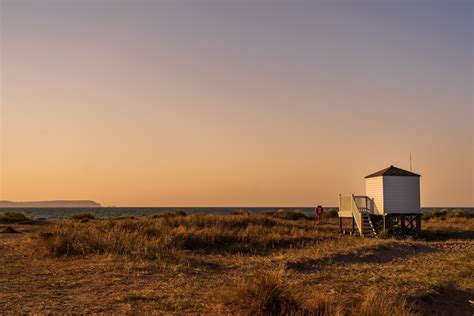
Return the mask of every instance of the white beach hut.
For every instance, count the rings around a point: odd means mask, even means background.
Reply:
[[[398,168],[393,165],[389,167],[372,174],[365,177],[366,183],[366,194],[363,196],[359,195],[339,196],[339,208],[340,230],[342,231],[343,218],[352,218],[352,234],[358,231],[361,236],[374,236],[382,231],[418,234],[421,228],[420,199],[420,175],[409,171]]]
[[[420,175],[399,168],[392,166],[365,177],[366,181],[366,196],[373,200],[375,205],[374,213],[382,215],[387,214],[415,214],[420,213]]]

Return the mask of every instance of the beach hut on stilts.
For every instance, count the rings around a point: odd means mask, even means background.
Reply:
[[[352,234],[357,234],[364,237],[372,237],[382,234],[415,235],[419,234],[421,227],[420,194],[420,175],[409,171],[398,168],[392,165],[392,166],[369,175],[365,177],[366,187],[366,191],[365,195],[355,195],[339,196],[339,223],[341,232],[347,232],[344,227],[344,222],[350,221],[350,228],[348,231]]]

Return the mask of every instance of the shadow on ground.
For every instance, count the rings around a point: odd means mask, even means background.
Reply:
[[[288,269],[304,273],[309,273],[320,269],[322,265],[333,264],[348,264],[367,263],[378,264],[389,263],[394,261],[423,253],[429,253],[437,251],[436,248],[427,245],[417,244],[389,243],[391,244],[385,244],[360,248],[347,253],[337,253],[333,255],[321,258],[313,259],[309,259],[293,262],[288,262],[287,267]]]
[[[419,308],[423,315],[443,315],[470,316],[474,315],[474,307],[471,305],[470,300],[474,299],[473,293],[458,288],[454,285],[446,285],[444,286],[436,287],[432,293],[416,297],[411,297],[408,301],[412,303]]]
[[[447,230],[425,230],[420,234],[420,239],[427,241],[437,241],[458,240],[474,240],[474,231],[470,230],[465,231]]]

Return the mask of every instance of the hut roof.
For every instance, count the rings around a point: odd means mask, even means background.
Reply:
[[[381,176],[413,176],[420,177],[420,175],[406,170],[395,167],[392,164],[390,167],[386,168],[375,173],[369,175],[364,178],[369,178]]]

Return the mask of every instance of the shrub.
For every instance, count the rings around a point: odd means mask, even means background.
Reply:
[[[160,218],[165,218],[181,216],[181,217],[186,216],[187,216],[187,213],[183,211],[179,210],[178,211],[172,212],[165,212],[152,215],[151,218],[155,219]]]
[[[175,215],[178,216],[187,216],[187,213],[185,211],[179,210],[177,211],[175,211]]]
[[[95,219],[95,215],[94,214],[85,212],[86,213],[78,213],[71,216],[71,219],[78,220],[91,220]]]
[[[378,237],[382,239],[388,239],[392,237],[392,236],[388,229],[386,229],[382,230],[379,234],[378,232]]]
[[[0,233],[11,234],[20,233],[12,227],[11,226],[7,226],[3,228],[0,228]]]
[[[327,211],[328,212],[323,213],[323,217],[328,218],[338,218],[339,214],[338,216],[338,211],[335,209],[331,209]]]
[[[452,210],[444,209],[440,210],[434,209],[431,210],[422,212],[422,217],[424,220],[428,220],[436,218],[444,219],[449,218],[474,218],[474,211],[457,209]]]
[[[248,211],[240,210],[236,210],[238,211],[234,211],[230,214],[233,215],[248,215],[252,214]]]
[[[422,219],[427,220],[429,220],[435,218],[446,218],[448,211],[444,209],[443,210],[439,210],[434,209],[427,211],[426,211],[422,213]]]
[[[272,213],[272,216],[278,218],[288,220],[295,220],[306,219],[307,217],[305,214],[299,211],[290,211],[280,210]]]
[[[25,215],[21,213],[15,212],[10,212],[12,211],[8,212],[0,213],[0,223],[7,224],[11,224],[15,223],[19,224],[23,223],[24,224],[32,222],[32,220]]]
[[[449,212],[449,217],[458,218],[474,218],[474,211],[456,209]]]

